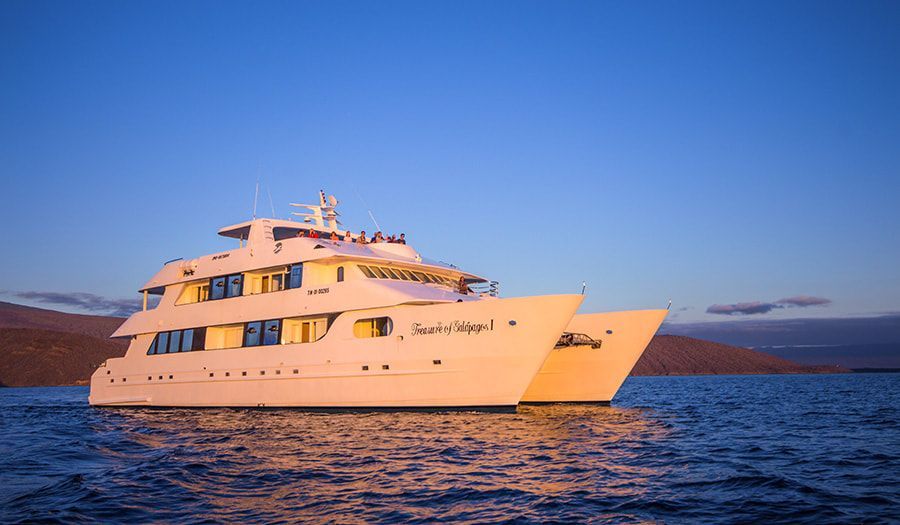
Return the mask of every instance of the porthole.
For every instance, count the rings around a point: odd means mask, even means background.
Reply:
[[[433,364],[436,365],[440,365],[442,364],[442,360],[438,359],[434,359],[436,360],[433,360]]]
[[[385,364],[386,365],[382,365],[382,369],[385,370],[389,370],[389,365]]]
[[[293,374],[298,374],[299,372],[299,370],[297,369],[293,369]]]
[[[230,372],[225,372],[225,376],[228,377],[230,377]]]
[[[363,371],[367,371],[369,370],[369,366],[367,365],[362,365],[362,367],[361,367]]]
[[[148,376],[148,381],[152,381],[152,376]]]
[[[173,375],[169,375],[168,377],[169,379],[173,379]]]
[[[263,376],[266,373],[265,370],[261,370],[259,373],[259,375]]]
[[[209,375],[209,377],[214,377],[214,373],[212,372],[210,372]]]
[[[280,370],[276,370],[275,374],[277,375],[281,375],[281,371]]]
[[[114,383],[114,378],[111,378],[110,381],[110,383]]]
[[[242,376],[247,376],[247,372],[245,371],[243,371],[242,374]]]

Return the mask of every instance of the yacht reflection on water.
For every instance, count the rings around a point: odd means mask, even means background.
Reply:
[[[628,498],[642,495],[647,478],[661,475],[659,470],[629,453],[630,445],[664,440],[670,429],[646,417],[644,410],[602,406],[548,405],[521,407],[518,413],[490,415],[472,412],[422,413],[396,412],[348,413],[314,413],[285,409],[268,410],[264,418],[252,409],[164,410],[101,411],[98,426],[118,428],[125,444],[111,460],[131,463],[136,461],[154,472],[153,477],[167,479],[190,495],[191,504],[206,510],[200,516],[223,520],[238,509],[244,519],[250,511],[267,520],[292,519],[300,512],[322,511],[324,516],[348,516],[366,512],[370,500],[388,502],[403,495],[406,507],[397,502],[398,520],[433,515],[433,506],[450,505],[456,515],[484,507],[482,498],[515,499],[519,494],[563,498],[587,492],[605,497]],[[421,504],[407,504],[412,493]]]

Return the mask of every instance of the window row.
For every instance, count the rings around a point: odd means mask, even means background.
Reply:
[[[453,287],[456,284],[448,278],[435,274],[398,268],[393,268],[368,265],[357,265],[365,276],[369,278],[390,279],[440,284]]]
[[[319,318],[294,318],[254,321],[237,324],[169,331],[156,334],[146,354],[155,355],[203,350],[211,350],[315,342],[325,336],[332,320],[328,316]],[[356,320],[353,326],[353,335],[358,338],[384,337],[391,334],[393,327],[392,320],[388,317],[379,317]]]
[[[205,336],[206,328],[197,328],[195,329],[176,330],[158,333],[152,342],[148,351],[148,355],[170,353],[187,352],[204,349]]]
[[[202,302],[210,300],[216,300],[247,295],[280,291],[287,289],[302,288],[303,266],[301,262],[289,266],[252,272],[239,273],[214,277],[204,281],[192,283],[187,286],[177,302],[179,304]]]

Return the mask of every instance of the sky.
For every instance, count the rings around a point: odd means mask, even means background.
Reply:
[[[320,188],[337,196],[347,227],[372,231],[369,209],[386,232],[404,232],[420,253],[499,281],[503,296],[578,292],[588,283],[583,312],[672,306],[668,324],[879,317],[900,310],[900,2],[392,2],[6,2],[0,3],[0,164],[4,245],[0,259],[0,300],[107,314],[126,301],[168,260],[234,248],[234,241],[215,236],[216,229],[251,217],[256,180],[261,181],[257,215],[288,217],[288,202],[311,202]]]

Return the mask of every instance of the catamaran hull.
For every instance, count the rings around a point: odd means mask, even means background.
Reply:
[[[347,312],[336,318],[325,337],[315,342],[156,355],[145,355],[153,334],[137,335],[125,357],[110,360],[92,375],[89,403],[99,406],[226,407],[299,407],[315,409],[420,408],[514,408],[580,304],[581,296],[560,295],[425,305],[405,305]],[[391,317],[394,331],[385,337],[357,338],[352,331],[355,320],[382,316]]]
[[[565,347],[553,350],[523,396],[521,403],[561,403],[565,402],[602,403],[610,402],[644,351],[666,316],[668,310],[640,310],[576,315],[566,328],[565,332],[586,334],[594,339],[603,341],[599,349],[586,345]]]

